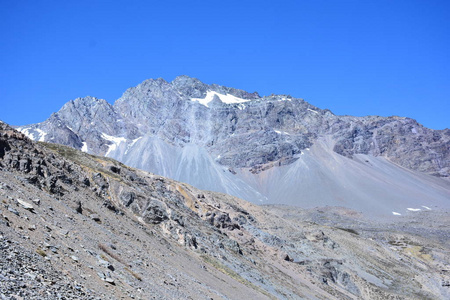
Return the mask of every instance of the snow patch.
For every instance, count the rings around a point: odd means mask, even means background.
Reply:
[[[421,206],[424,208],[428,210],[430,210],[432,209],[426,206]]]
[[[287,132],[283,132],[285,131],[281,132],[283,131],[274,130],[276,133],[281,134],[289,135],[289,133]]]
[[[213,100],[214,96],[218,96],[223,103],[230,104],[241,103],[248,102],[251,100],[244,99],[234,96],[230,94],[225,94],[227,95],[220,94],[214,91],[207,91],[207,94],[205,98],[191,98],[192,101],[196,101],[203,105],[209,108],[208,104]]]
[[[307,110],[317,114],[318,114],[320,113],[316,111],[311,109],[307,108]]]
[[[104,133],[102,133],[101,137],[104,139],[109,141],[113,143],[109,145],[109,148],[105,155],[106,157],[112,151],[116,150],[118,147],[122,142],[126,142],[126,139],[122,137],[118,137],[110,136]]]
[[[402,215],[400,213],[396,212],[393,211],[392,214],[395,215]]]
[[[137,138],[133,140],[132,141],[127,147],[126,152],[125,150],[125,154],[127,154],[129,150],[138,140],[142,139],[142,137],[138,137],[140,138]]]
[[[421,211],[421,209],[419,208],[407,208],[407,210],[412,211]]]
[[[45,140],[45,136],[48,134],[42,130],[38,128],[36,128],[36,131],[39,133],[38,140],[39,141],[43,142]]]
[[[88,150],[88,147],[86,142],[81,143],[83,144],[83,145],[81,149],[82,152],[86,152],[87,154]]]
[[[45,140],[45,136],[48,134],[42,130],[38,128],[35,129],[27,128],[20,127],[16,129],[21,132],[26,136],[32,140],[37,141],[41,141],[41,142]],[[34,131],[36,132],[31,132]]]
[[[246,107],[246,105],[244,104],[239,104],[238,107],[239,110],[244,110]]]
[[[17,130],[21,132],[26,136],[31,139],[34,140],[33,134],[29,132],[29,128],[17,128]]]
[[[140,137],[138,138],[133,140],[129,147],[131,147],[139,140],[143,138],[141,137]]]

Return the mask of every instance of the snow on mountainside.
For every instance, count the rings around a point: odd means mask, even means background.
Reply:
[[[209,108],[208,104],[215,99],[217,99],[222,102],[228,104],[242,103],[250,101],[251,100],[239,98],[235,96],[229,94],[225,95],[212,91],[207,91],[205,98],[191,98],[192,101],[197,101],[203,105]]]
[[[65,104],[62,109],[43,122],[17,128],[32,139],[64,144],[90,153],[114,158],[128,165],[192,184],[199,188],[227,193],[257,203],[292,204],[307,207],[322,205],[344,206],[373,214],[391,215],[407,213],[407,208],[420,207],[450,207],[450,183],[447,179],[450,175],[450,130],[431,130],[408,118],[369,116],[365,117],[337,116],[327,110],[319,109],[300,99],[284,95],[261,96],[257,94],[213,84],[208,85],[187,76],[181,76],[170,82],[160,79],[150,79],[128,90],[112,105],[103,100],[91,97],[79,98]]]

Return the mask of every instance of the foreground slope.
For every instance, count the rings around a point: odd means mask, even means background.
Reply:
[[[440,299],[449,297],[449,213],[432,210],[402,216],[394,223],[379,223],[362,218],[359,214],[347,209],[323,209],[305,210],[282,206],[258,206],[224,194],[202,191],[189,185],[131,168],[108,158],[92,156],[65,146],[34,142],[0,122],[0,193],[1,201],[0,240],[2,249],[0,263],[0,290],[4,297],[16,295],[28,299],[53,299],[61,297],[76,299],[193,299],[360,299]]]
[[[150,79],[128,90],[112,106],[104,100],[91,97],[79,98],[65,104],[62,109],[42,123],[19,127],[20,131],[35,140],[64,144],[90,153],[114,158],[128,165],[191,184],[199,188],[226,193],[256,203],[288,204],[311,208],[317,205],[342,205],[368,214],[389,215],[393,213],[405,214],[409,208],[424,210],[423,206],[439,209],[449,208],[450,188],[450,130],[433,130],[425,128],[414,120],[400,117],[364,117],[336,116],[328,110],[322,110],[302,100],[286,95],[274,95],[262,97],[257,94],[213,84],[208,85],[188,76],[181,76],[170,82],[160,79]]]

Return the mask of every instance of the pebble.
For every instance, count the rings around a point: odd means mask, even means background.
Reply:
[[[8,211],[18,216],[20,215],[18,211],[11,207],[8,207]]]

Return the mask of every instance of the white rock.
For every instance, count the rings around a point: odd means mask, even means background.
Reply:
[[[24,208],[31,211],[35,209],[34,208],[32,204],[20,199],[17,199],[17,202]]]

